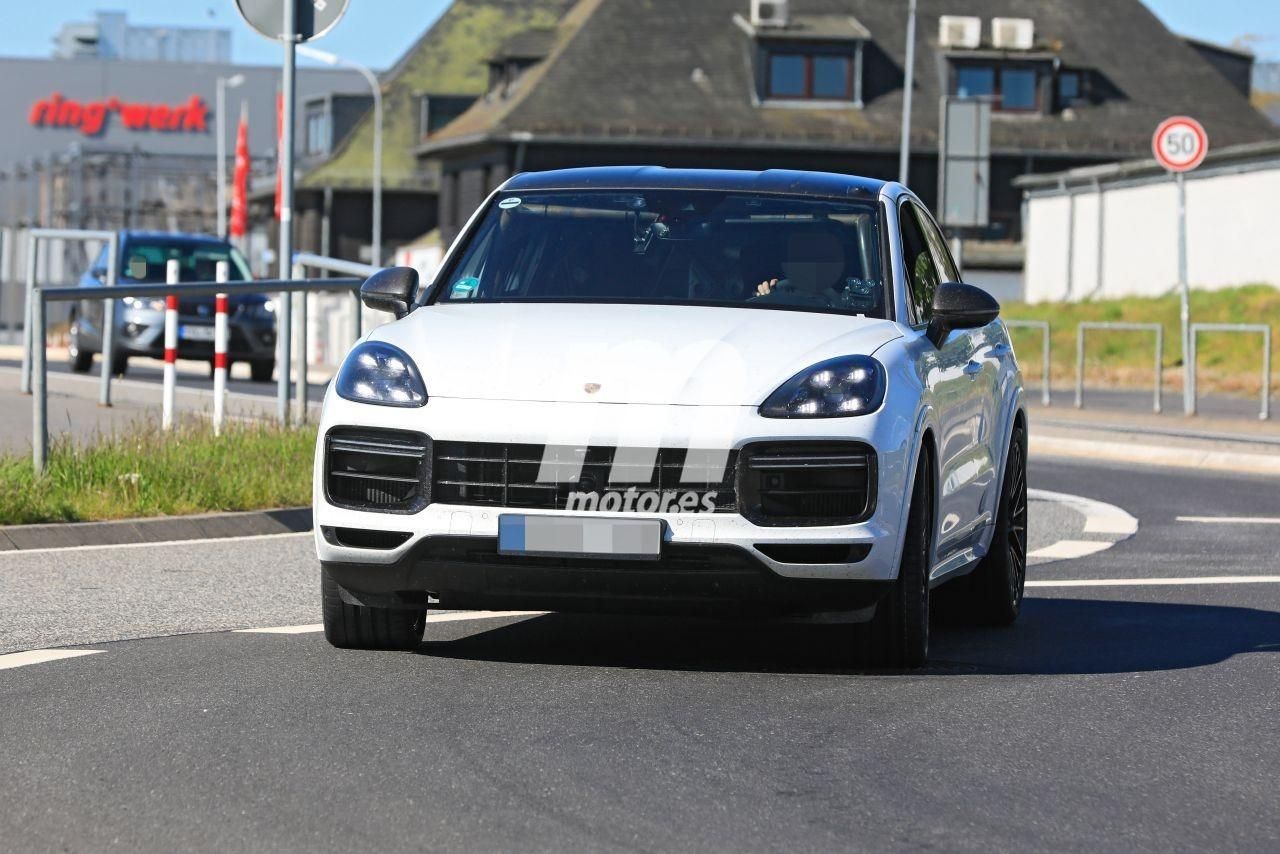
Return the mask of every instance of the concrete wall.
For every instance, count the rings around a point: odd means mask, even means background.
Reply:
[[[1176,287],[1178,279],[1178,230],[1176,185],[1171,177],[1157,175],[1091,186],[1085,183],[1067,190],[1037,190],[1028,195],[1026,207],[1026,296],[1029,301],[1074,300],[1135,295],[1158,296]],[[1280,284],[1280,247],[1277,243],[1277,225],[1280,221],[1280,161],[1266,160],[1252,165],[1190,173],[1186,179],[1189,281],[1194,288],[1215,289],[1254,283]]]

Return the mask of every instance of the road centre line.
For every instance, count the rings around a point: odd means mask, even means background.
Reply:
[[[1245,524],[1268,525],[1280,525],[1280,517],[1224,517],[1202,516],[1178,516],[1175,521],[1182,522],[1213,524]]]
[[[99,653],[103,650],[85,649],[44,649],[40,650],[32,650],[0,655],[0,670],[17,668],[46,662],[80,657]]]
[[[1060,540],[1052,544],[1029,552],[1027,558],[1043,558],[1060,560],[1067,559],[1075,559],[1103,551],[1111,547],[1114,543],[1105,541]]]
[[[1138,586],[1187,586],[1253,584],[1280,583],[1280,576],[1272,575],[1259,576],[1221,576],[1170,578],[1091,579],[1061,579],[1027,580],[1024,585],[1029,588],[1070,587],[1115,587]]]

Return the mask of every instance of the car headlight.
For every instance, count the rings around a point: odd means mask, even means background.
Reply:
[[[126,308],[139,309],[139,310],[148,309],[154,311],[164,311],[166,308],[166,302],[164,298],[146,298],[124,297],[121,300]]]
[[[272,321],[275,317],[275,303],[271,300],[256,302],[241,302],[235,312],[238,317],[261,321]]]
[[[422,378],[410,357],[397,347],[383,342],[367,342],[354,348],[345,359],[336,379],[336,390],[340,397],[356,402],[399,407],[421,407],[427,402],[427,393]]]
[[[759,409],[761,416],[773,418],[815,418],[856,416],[873,412],[881,406],[885,395],[886,381],[884,368],[878,361],[868,356],[856,355],[831,359],[812,366],[794,376],[772,393]]]

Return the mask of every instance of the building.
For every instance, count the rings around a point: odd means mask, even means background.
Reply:
[[[1177,195],[1174,178],[1149,157],[1145,159],[1020,178],[1015,183],[1026,195],[1026,298],[1032,302],[1163,295],[1178,286],[1178,234]],[[1280,215],[1280,141],[1211,149],[1203,165],[1186,175],[1188,283],[1194,288],[1213,289],[1250,284],[1280,285],[1280,253],[1272,248]]]
[[[384,99],[383,196],[383,261],[398,247],[417,241],[437,229],[439,172],[434,164],[416,159],[415,150],[423,136],[442,130],[486,91],[489,83],[485,61],[510,34],[553,27],[574,0],[456,0],[381,79]],[[334,133],[325,129],[345,126],[351,114],[352,103],[318,98],[307,102],[304,170],[296,186],[297,247],[364,263],[371,261],[373,118],[367,108],[350,133]],[[256,195],[256,218],[267,219],[273,188],[265,184]],[[438,246],[439,240],[432,236],[425,243]]]
[[[55,59],[111,59],[115,60],[185,62],[224,64],[231,63],[231,31],[224,28],[157,26],[138,26],[129,24],[125,13],[120,11],[97,11],[92,22],[74,22],[64,24],[54,39],[55,47],[53,55]]]
[[[488,90],[471,108],[443,128],[420,127],[419,160],[440,168],[440,225],[443,240],[450,241],[485,195],[514,172],[575,166],[638,163],[688,167],[799,168],[896,178],[904,79],[906,4],[869,0],[652,0],[580,0],[553,26],[542,24],[512,35],[488,55]],[[1157,122],[1171,113],[1194,112],[1218,146],[1270,139],[1276,134],[1233,79],[1240,57],[1189,43],[1168,31],[1140,0],[919,0],[909,182],[931,205],[936,199],[940,98],[945,94],[993,98],[990,228],[978,236],[994,241],[1020,238],[1022,191],[1013,185],[1017,175],[1061,170],[1143,155]]]

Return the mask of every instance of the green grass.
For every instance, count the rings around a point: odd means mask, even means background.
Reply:
[[[82,446],[64,437],[52,446],[46,476],[35,478],[29,454],[0,456],[0,525],[96,520],[258,509],[308,505],[311,501],[312,459],[316,438],[315,427],[282,428],[272,423],[234,423],[225,428],[221,437],[215,437],[207,420],[193,417],[166,434],[154,422],[139,422],[122,432],[98,437]]]
[[[1181,388],[1180,301],[1176,294],[1155,298],[1129,298],[1071,303],[1007,303],[1001,312],[1006,319],[1048,320],[1052,328],[1052,372],[1054,385],[1075,383],[1076,325],[1083,321],[1116,321],[1163,324],[1165,337],[1163,366],[1166,388]],[[1198,382],[1200,391],[1257,394],[1261,391],[1262,335],[1204,333],[1200,334]],[[1149,387],[1153,379],[1154,335],[1146,332],[1091,331],[1087,333],[1086,383],[1122,387]],[[1270,324],[1273,328],[1273,364],[1280,369],[1280,289],[1263,284],[1216,291],[1192,291],[1190,307],[1193,322]],[[1042,368],[1039,329],[1013,329],[1012,334],[1025,378],[1038,383]],[[1280,388],[1273,371],[1272,389]]]

